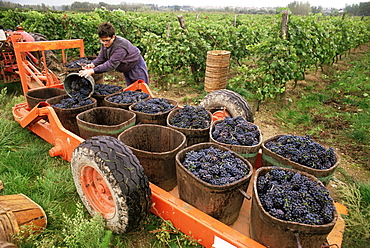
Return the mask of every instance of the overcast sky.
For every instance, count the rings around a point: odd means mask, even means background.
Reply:
[[[77,2],[84,2],[97,3],[102,2],[110,4],[118,4],[121,2],[132,3],[155,4],[159,6],[176,5],[188,5],[196,7],[210,6],[235,7],[286,7],[290,3],[295,1],[293,0],[282,0],[278,1],[274,0],[211,0],[146,0],[129,0],[125,1],[115,0],[80,0]],[[367,0],[360,1],[352,0],[331,0],[327,1],[319,0],[309,0],[310,5],[313,6],[331,7],[339,9],[343,8],[347,5],[358,4],[361,2],[367,2]],[[56,0],[7,0],[15,3],[35,5],[44,3],[45,5],[54,6],[69,5],[78,0],[62,0],[64,1]],[[302,0],[304,1],[297,0],[298,2],[302,2],[306,3],[308,1]]]

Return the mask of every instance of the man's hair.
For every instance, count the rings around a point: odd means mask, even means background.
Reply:
[[[98,36],[101,38],[109,37],[113,37],[115,34],[115,30],[113,26],[108,22],[104,22],[106,23],[101,23],[98,28]]]

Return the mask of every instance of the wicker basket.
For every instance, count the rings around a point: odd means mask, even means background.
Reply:
[[[221,50],[215,50],[213,51],[208,51],[207,54],[206,66],[209,67],[229,67],[229,63],[231,51]]]
[[[212,51],[208,51],[207,54],[205,80],[204,85],[204,89],[206,92],[210,92],[221,89],[226,89],[228,79],[230,59],[230,52],[223,50],[216,50]]]

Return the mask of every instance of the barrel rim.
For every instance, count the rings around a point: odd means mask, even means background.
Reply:
[[[148,153],[155,155],[164,155],[171,154],[178,150],[179,150],[184,147],[185,147],[187,141],[185,135],[179,131],[169,127],[161,125],[153,124],[137,124],[125,130],[121,133],[119,135],[117,138],[121,141],[124,142],[121,140],[121,136],[122,136],[129,132],[133,132],[133,130],[138,128],[145,127],[153,127],[161,129],[165,129],[170,130],[180,135],[183,139],[180,145],[179,145],[175,148],[165,152],[150,152],[138,149],[126,144],[130,149],[144,154],[150,154]]]
[[[131,122],[136,118],[136,114],[130,111],[120,108],[111,107],[105,106],[98,106],[84,111],[76,115],[77,122],[79,122],[86,125],[87,126],[98,126],[109,127],[113,128],[122,126],[123,123],[118,124],[114,125],[105,125],[88,122],[82,119],[81,116],[90,112],[96,111],[102,109],[108,109],[113,110],[118,112],[122,112],[130,115],[130,117],[124,122]]]

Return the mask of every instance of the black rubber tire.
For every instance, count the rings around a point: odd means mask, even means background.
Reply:
[[[17,246],[15,244],[6,242],[7,241],[0,241],[0,248],[17,248]]]
[[[60,65],[61,63],[53,50],[46,50],[45,53],[46,61],[48,69],[55,73],[60,74],[63,72]],[[36,41],[48,41],[47,37],[44,35],[37,33],[29,33],[35,40]],[[41,57],[41,53],[37,53],[39,54],[35,54],[38,59],[42,58]]]
[[[250,106],[246,100],[242,96],[235,92],[230,90],[224,89],[220,89],[222,90],[217,90],[210,93],[205,96],[202,100],[199,105],[204,107],[212,113],[217,110],[225,108],[232,117],[242,116],[250,122],[254,122],[254,118],[253,113]]]
[[[81,143],[73,152],[71,162],[72,175],[79,195],[83,203],[91,215],[95,216],[98,212],[89,201],[82,190],[80,175],[83,167],[88,166],[94,168],[105,181],[109,188],[113,198],[115,211],[111,218],[105,218],[107,228],[115,233],[120,234],[128,232],[140,226],[149,213],[151,205],[151,192],[148,179],[136,156],[132,152],[122,141],[110,136],[96,136],[88,139]]]

